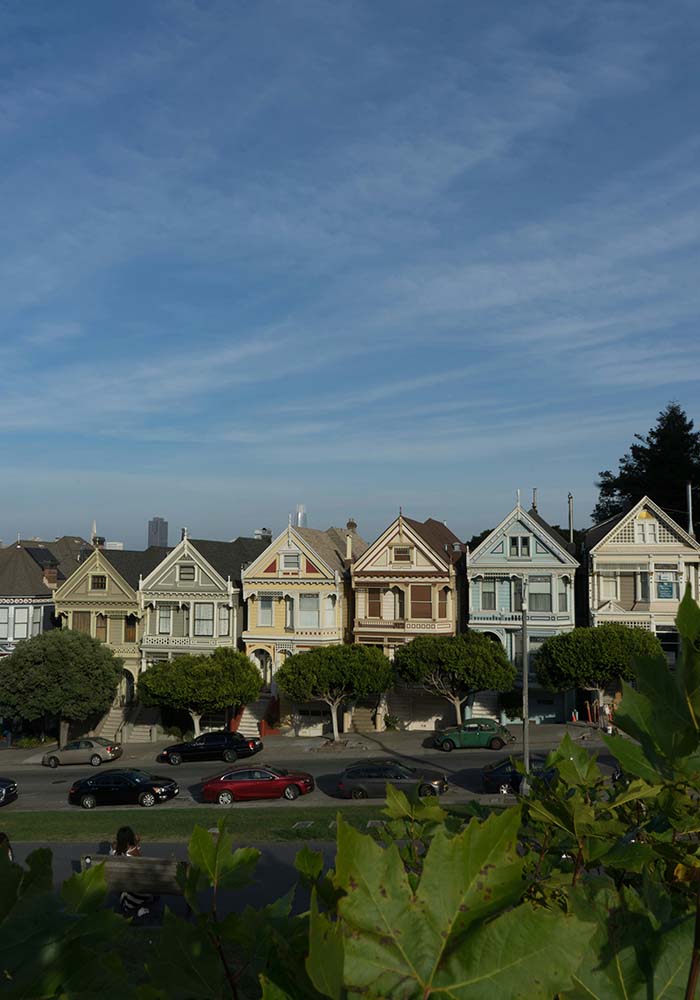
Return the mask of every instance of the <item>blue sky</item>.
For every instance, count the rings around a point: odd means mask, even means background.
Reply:
[[[375,2],[323,0],[71,0],[0,4],[0,335],[2,480],[0,537],[87,533],[94,517],[105,536],[141,548],[147,519],[157,513],[199,537],[230,538],[266,524],[277,531],[298,502],[306,504],[312,526],[343,523],[352,514],[370,539],[398,512],[445,519],[462,538],[498,522],[513,504],[516,489],[539,488],[540,511],[553,522],[565,518],[567,491],[575,494],[577,525],[588,524],[598,470],[611,467],[671,398],[699,419],[700,73],[700,16],[693,2]]]

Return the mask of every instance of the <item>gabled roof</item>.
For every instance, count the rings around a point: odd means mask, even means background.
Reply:
[[[263,538],[238,537],[232,542],[190,539],[190,543],[219,574],[225,580],[230,577],[231,581],[240,583],[242,567],[255,560],[269,545],[269,539]]]
[[[564,536],[544,520],[539,514],[535,508],[531,508],[527,513],[552,539],[558,545],[563,548],[571,554],[575,554],[575,545],[564,538]]]
[[[352,554],[354,559],[360,556],[368,547],[364,539],[355,531],[333,527],[323,530],[299,527],[295,529],[296,533],[323,559],[330,569],[342,573],[345,569],[346,537],[349,533],[352,538]]]
[[[91,546],[84,539],[78,536],[63,535],[51,541],[47,541],[35,539],[21,539],[15,544],[33,551],[47,551],[52,554],[58,564],[59,572],[58,577],[60,582],[70,576],[79,564],[81,551]]]
[[[454,543],[461,544],[460,539],[442,522],[433,518],[428,518],[424,523],[407,517],[403,517],[404,522],[410,526],[433,551],[445,559],[447,553],[447,561],[451,562]]]
[[[112,550],[100,549],[100,555],[110,563],[125,582],[129,584],[134,590],[138,590],[140,577],[146,577],[167,555],[171,550],[170,548],[151,546],[144,550]]]
[[[42,565],[32,556],[31,551],[20,545],[15,544],[4,548],[0,549],[0,595],[7,597],[27,597],[31,596],[46,597],[53,593],[53,589],[48,587],[44,582]]]
[[[586,551],[590,553],[599,544],[618,526],[625,520],[629,519],[641,509],[647,507],[656,514],[658,518],[669,526],[690,546],[696,549],[700,548],[697,540],[692,537],[665,511],[646,495],[635,503],[628,503],[620,513],[592,528],[585,535],[584,543]]]

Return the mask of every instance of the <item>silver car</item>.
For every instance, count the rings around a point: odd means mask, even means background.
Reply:
[[[54,768],[62,764],[79,764],[88,763],[96,767],[106,761],[115,760],[121,757],[123,751],[120,744],[100,737],[91,737],[71,741],[62,748],[47,752],[42,759],[42,764]]]

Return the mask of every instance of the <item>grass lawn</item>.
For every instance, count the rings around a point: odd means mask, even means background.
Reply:
[[[340,811],[346,821],[363,830],[369,820],[382,820],[383,801],[377,801],[376,805],[360,806],[309,807],[302,810],[283,810],[263,807],[243,810],[201,807],[166,810],[136,808],[132,810],[58,811],[39,812],[4,810],[0,816],[0,826],[12,842],[40,842],[45,843],[111,841],[120,825],[129,825],[136,829],[145,841],[178,842],[188,841],[195,825],[213,829],[221,818],[225,818],[229,831],[239,843],[267,841],[335,840],[335,829],[332,825]],[[452,815],[465,816],[469,814],[468,806],[454,805],[448,809]],[[295,823],[308,823],[312,825],[294,828]]]

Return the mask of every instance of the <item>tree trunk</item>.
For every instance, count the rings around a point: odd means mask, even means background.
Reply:
[[[461,725],[462,719],[462,700],[458,698],[451,698],[454,706],[456,719],[456,723],[458,726]]]
[[[61,718],[59,726],[59,747],[65,746],[68,741],[69,733],[70,721]]]
[[[196,739],[200,734],[200,721],[203,713],[197,713],[190,709],[190,714],[192,718],[194,727],[194,735]]]
[[[331,710],[331,719],[333,731],[333,738],[334,742],[337,742],[339,738],[338,721],[338,709],[340,702],[331,702],[327,702]]]

